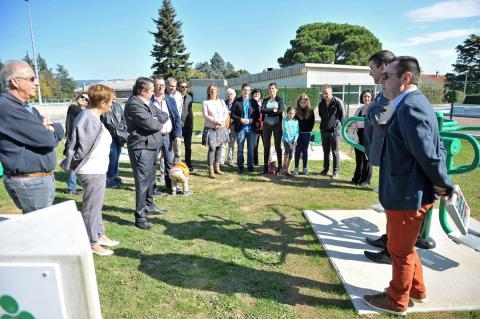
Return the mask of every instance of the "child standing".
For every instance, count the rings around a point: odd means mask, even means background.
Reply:
[[[299,120],[299,129],[300,131],[298,140],[295,151],[295,165],[294,174],[297,175],[299,174],[299,167],[300,157],[303,161],[303,169],[301,173],[306,175],[308,172],[307,161],[308,163],[308,148],[310,143],[311,133],[313,129],[315,122],[315,116],[313,111],[310,105],[309,97],[305,94],[301,94],[297,100],[296,113],[295,119]]]
[[[294,119],[295,115],[295,107],[291,106],[287,108],[287,117],[284,118],[282,122],[282,128],[283,132],[282,139],[284,143],[284,165],[282,168],[282,172],[288,176],[292,176],[290,169],[291,164],[295,148],[299,134],[299,127],[298,120]]]
[[[188,179],[189,175],[189,169],[187,165],[182,162],[179,162],[172,167],[169,172],[169,176],[171,180],[172,194],[174,197],[177,193],[177,186],[178,184],[182,184],[183,188],[183,196],[190,196],[193,194],[189,189]]]

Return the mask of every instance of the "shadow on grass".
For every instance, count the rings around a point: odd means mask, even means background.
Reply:
[[[344,293],[343,285],[316,281],[307,278],[290,275],[278,272],[261,270],[239,265],[232,262],[227,262],[216,259],[187,254],[172,253],[149,255],[144,255],[139,251],[124,248],[115,250],[115,255],[140,260],[139,270],[151,277],[170,285],[183,288],[215,292],[229,295],[238,293],[247,294],[255,298],[272,300],[280,303],[292,305],[299,304],[304,304],[312,306],[321,305],[326,305],[330,308],[343,309],[353,309],[350,300],[340,298]],[[306,289],[311,289],[325,293],[338,295],[338,298],[324,298],[308,295],[302,292]]]
[[[219,216],[200,214],[201,221],[189,221],[178,223],[173,223],[167,220],[154,218],[149,221],[155,224],[161,224],[166,228],[165,234],[180,240],[190,240],[199,239],[239,248],[246,258],[265,264],[272,265],[279,265],[284,263],[288,254],[310,255],[318,255],[317,251],[303,248],[298,246],[306,246],[314,241],[301,239],[305,233],[305,226],[298,222],[286,221],[285,216],[274,209],[275,213],[279,216],[279,219],[265,221],[261,223],[246,223],[242,224]]]

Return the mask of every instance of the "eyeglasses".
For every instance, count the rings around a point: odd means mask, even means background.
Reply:
[[[20,79],[28,81],[32,83],[34,83],[36,79],[36,77],[34,76],[29,78],[19,77],[15,77],[18,79]]]
[[[186,86],[180,86],[181,89],[186,89],[188,87]]]
[[[89,99],[88,98],[84,96],[80,96],[79,99],[82,99],[86,101],[87,102],[89,102]]]
[[[395,73],[382,73],[382,75],[381,76],[383,81],[384,81],[388,80],[391,75],[398,74],[398,72],[393,72]]]

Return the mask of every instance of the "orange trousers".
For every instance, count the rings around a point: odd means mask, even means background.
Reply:
[[[404,310],[408,308],[410,294],[416,295],[426,293],[423,277],[423,271],[421,263],[415,249],[415,244],[425,215],[434,203],[424,205],[418,210],[390,210],[386,209],[388,242],[387,247],[392,259],[392,279],[387,290],[388,299],[392,306]]]

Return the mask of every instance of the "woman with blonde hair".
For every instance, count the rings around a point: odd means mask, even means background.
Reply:
[[[312,108],[310,102],[308,95],[302,94],[297,98],[296,109],[296,114],[295,118],[298,120],[300,133],[297,141],[297,145],[295,149],[295,165],[294,174],[297,175],[300,173],[299,170],[300,154],[302,156],[303,164],[303,169],[301,173],[305,175],[308,174],[308,148],[310,143],[311,135],[315,122],[315,116]]]
[[[216,174],[222,175],[223,173],[220,169],[220,164],[222,148],[222,144],[227,143],[229,139],[229,135],[226,126],[226,121],[228,113],[228,110],[223,100],[219,98],[219,92],[218,87],[214,84],[210,84],[207,89],[207,100],[203,101],[202,107],[202,111],[204,118],[204,129],[202,139],[202,145],[208,146],[208,152],[207,161],[209,177],[214,179]]]
[[[91,85],[88,90],[89,103],[86,109],[79,114],[74,122],[74,126],[68,140],[68,147],[65,160],[60,164],[64,170],[74,171],[83,188],[83,202],[81,210],[93,253],[104,256],[113,254],[112,250],[107,249],[101,246],[115,247],[119,242],[108,238],[105,233],[105,229],[102,220],[102,213],[106,184],[106,173],[108,168],[110,147],[112,140],[111,135],[100,120],[100,116],[109,110],[115,98],[115,93],[110,87],[102,85]]]

